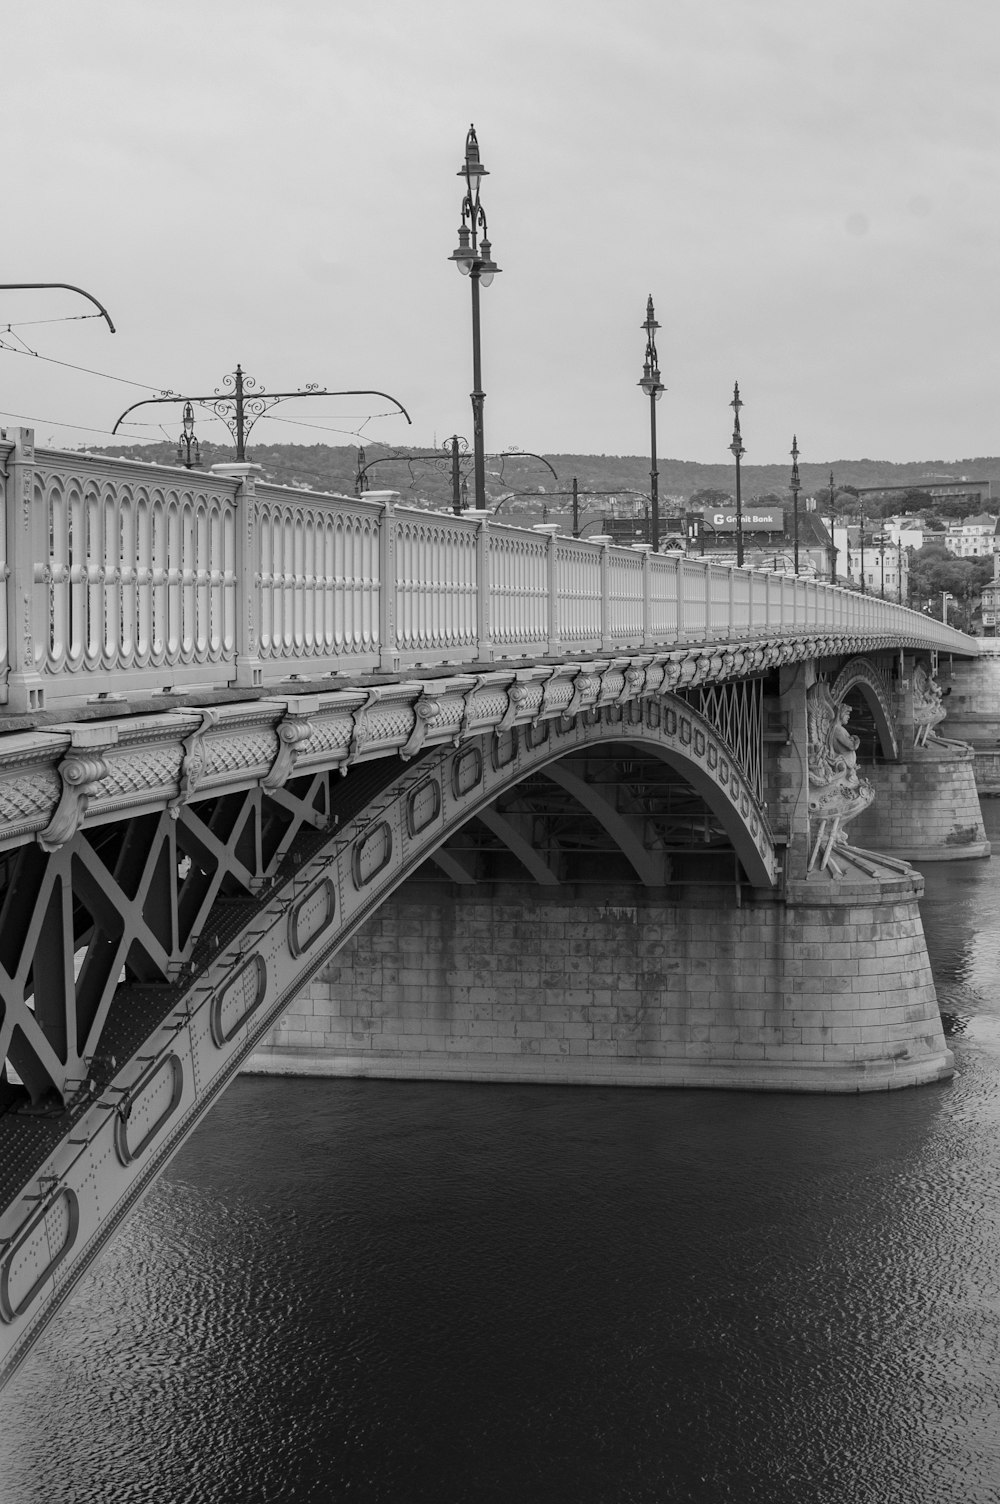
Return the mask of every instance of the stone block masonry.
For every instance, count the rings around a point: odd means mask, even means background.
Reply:
[[[980,795],[1000,795],[1000,638],[981,641],[981,657],[969,661],[944,659],[939,668],[939,678],[950,692],[947,702],[948,716],[943,729],[945,734],[971,743],[975,756],[974,765],[976,785]]]
[[[898,763],[887,763],[864,769],[864,775],[874,783],[877,795],[872,805],[847,827],[850,843],[918,862],[984,857],[990,855],[976,783],[974,754],[970,747],[944,751],[931,744],[927,749],[912,748]]]
[[[479,889],[410,881],[395,893],[293,1003],[246,1068],[252,1071],[289,1074],[854,1092],[917,1084],[951,1075],[917,904],[923,881],[915,873],[892,881],[840,884],[809,878],[780,900],[759,893],[737,905],[735,888],[687,890],[681,903],[666,890],[543,890],[528,884]]]

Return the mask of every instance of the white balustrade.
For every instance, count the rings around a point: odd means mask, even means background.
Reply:
[[[0,532],[0,702],[17,711],[68,706],[98,695],[185,687],[276,686],[291,678],[493,660],[515,661],[548,653],[609,655],[692,643],[830,633],[882,637],[941,651],[970,652],[969,640],[949,626],[893,603],[811,580],[724,566],[674,553],[661,554],[494,522],[488,515],[458,516],[399,507],[392,492],[353,498],[306,493],[259,482],[250,464],[207,473],[34,448],[31,430],[8,430],[0,438],[0,500],[5,520]]]
[[[570,653],[599,651],[602,643],[602,562],[605,550],[585,540],[561,537],[556,540],[556,586],[558,602],[557,633],[562,646]]]
[[[235,548],[236,510],[232,488],[197,472],[174,472],[48,451],[38,455],[32,468],[30,510],[23,532],[34,544],[30,558],[17,558],[17,589],[25,599],[25,668],[44,682],[48,693],[83,695],[190,682],[227,683],[234,646],[236,593]],[[25,577],[29,572],[33,589],[28,600]]]
[[[376,503],[351,503],[345,498],[306,497],[300,491],[255,484],[256,528],[255,593],[258,606],[257,648],[267,678],[280,662],[282,675],[300,671],[327,672],[348,662],[358,670],[378,665],[380,576],[379,533],[382,510]]]
[[[676,641],[680,639],[683,631],[680,615],[681,587],[681,573],[686,562],[684,556],[675,553],[656,554],[649,557],[649,633],[652,641]]]
[[[546,651],[548,631],[548,540],[545,536],[503,525],[489,526],[487,558],[492,644],[497,657],[525,656]]]
[[[643,581],[644,554],[630,548],[607,548],[605,552],[608,580],[606,638],[617,647],[634,650],[642,647],[644,636],[643,605]]]
[[[452,515],[397,509],[394,521],[396,533],[395,615],[396,647],[401,665],[433,661],[469,661],[477,657],[477,523]]]

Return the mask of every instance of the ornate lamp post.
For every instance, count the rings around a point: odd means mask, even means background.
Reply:
[[[178,440],[177,451],[177,460],[187,469],[201,468],[200,444],[194,432],[194,416],[191,402],[186,402],[183,411],[183,430]]]
[[[642,378],[638,384],[648,397],[650,404],[650,438],[651,460],[650,480],[651,506],[651,543],[653,552],[659,552],[659,514],[656,433],[656,402],[660,399],[665,388],[661,382],[655,339],[655,330],[660,327],[655,318],[652,296],[650,294],[647,301],[646,319],[641,328],[645,330],[647,339]]]
[[[799,575],[799,501],[800,481],[798,465],[797,435],[793,435],[793,443],[791,455],[793,461],[790,485],[793,497],[793,566],[795,575]]]
[[[859,500],[860,540],[860,590],[862,594],[866,594],[865,567],[865,520],[863,500]]]
[[[473,367],[473,390],[471,394],[473,421],[475,507],[480,510],[485,509],[485,467],[483,413],[485,394],[482,390],[479,293],[480,285],[489,286],[499,269],[492,259],[486,216],[480,201],[480,182],[488,173],[481,163],[474,124],[467,133],[464,164],[457,173],[465,179],[466,191],[462,201],[459,244],[450,257],[462,274],[470,277],[472,301]],[[477,237],[481,226],[482,238]]]
[[[742,404],[737,381],[734,385],[734,397],[730,405],[734,410],[734,430],[730,450],[734,457],[736,468],[736,527],[737,567],[742,567],[744,562],[741,487],[741,459],[745,451],[742,443],[739,414]]]

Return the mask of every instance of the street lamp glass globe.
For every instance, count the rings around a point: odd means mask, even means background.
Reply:
[[[455,262],[461,274],[466,275],[470,274],[475,257],[470,244],[470,230],[465,224],[459,228],[459,244],[449,258]]]
[[[480,278],[482,285],[487,287],[491,284],[496,273],[500,270],[492,258],[491,245],[489,240],[485,238],[481,241]]]

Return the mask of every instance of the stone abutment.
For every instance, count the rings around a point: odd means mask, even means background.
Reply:
[[[792,886],[782,899],[758,890],[692,889],[682,896],[630,887],[541,893],[534,885],[506,885],[481,891],[414,879],[403,886],[294,1002],[248,1065],[251,1072],[583,1084],[859,1092],[925,1083],[951,1075],[952,1057],[945,1046],[917,903],[923,880],[913,871],[840,883],[816,875]]]

